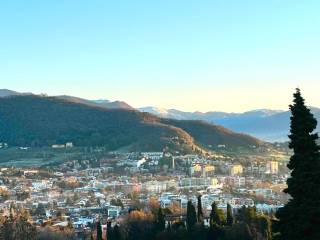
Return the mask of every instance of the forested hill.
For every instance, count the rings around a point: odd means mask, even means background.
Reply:
[[[76,145],[81,146],[106,146],[108,149],[113,150],[125,147],[131,150],[152,151],[158,151],[167,146],[176,150],[190,151],[198,146],[204,147],[211,145],[223,144],[230,148],[250,148],[264,143],[247,135],[237,134],[224,128],[198,121],[185,121],[162,119],[148,113],[142,113],[134,110],[118,109],[105,109],[72,102],[54,97],[49,97],[30,95],[24,96],[13,96],[0,98],[0,142],[6,142],[11,145],[20,146],[48,146],[61,143],[72,142]]]

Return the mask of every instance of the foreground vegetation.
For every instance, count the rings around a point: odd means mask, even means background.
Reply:
[[[179,220],[167,221],[167,225],[165,219],[164,210],[160,208],[156,211],[147,212],[140,210],[135,210],[130,213],[122,225],[116,225],[107,232],[107,240],[132,240],[137,239],[146,240],[157,239],[155,240],[180,239],[182,240],[187,239],[204,240],[208,239],[217,240],[244,240],[263,239],[268,240],[272,238],[270,217],[263,214],[257,214],[255,207],[244,207],[239,210],[235,216],[233,216],[231,207],[228,204],[228,210],[226,214],[222,211],[218,210],[217,205],[213,202],[210,216],[206,219],[203,215],[200,201],[197,206],[198,210],[196,211],[194,206],[189,200],[188,205],[187,213],[185,221]]]
[[[164,209],[153,204],[144,209],[132,209],[126,217],[122,220],[121,224],[111,226],[111,222],[107,222],[107,231],[103,233],[100,221],[93,225],[91,235],[77,235],[71,223],[62,228],[57,229],[49,222],[42,226],[35,227],[30,221],[31,219],[28,211],[11,209],[8,217],[1,217],[0,239],[13,240],[36,240],[49,239],[53,240],[82,239],[93,239],[100,240],[104,239],[111,240],[146,240],[189,239],[204,240],[208,239],[225,240],[252,240],[256,239],[267,240],[271,239],[271,224],[270,217],[263,214],[259,214],[254,207],[243,207],[237,211],[234,217],[230,204],[228,207],[226,214],[217,208],[217,205],[213,202],[210,216],[205,217],[202,210],[201,199],[199,196],[196,212],[195,206],[189,200],[186,216],[181,215],[179,221],[178,217],[174,220],[169,209]]]

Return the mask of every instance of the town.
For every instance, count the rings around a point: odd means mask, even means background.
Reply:
[[[0,172],[0,207],[2,215],[9,216],[12,211],[27,211],[39,231],[45,231],[49,225],[51,231],[59,231],[72,228],[72,233],[79,239],[88,239],[95,233],[97,221],[101,224],[104,235],[108,224],[120,226],[132,209],[144,209],[154,205],[164,208],[166,224],[172,223],[176,219],[185,219],[189,200],[195,205],[200,195],[205,217],[209,215],[212,203],[216,203],[218,208],[225,212],[229,203],[235,213],[244,206],[255,207],[257,211],[272,217],[276,211],[288,201],[288,196],[282,192],[285,187],[289,171],[286,166],[289,158],[289,152],[279,147],[276,153],[268,149],[255,150],[256,154],[236,154],[223,151],[226,146],[219,146],[222,150],[218,152],[212,152],[204,154],[188,154],[182,155],[177,152],[173,153],[166,149],[161,152],[105,152],[99,155],[99,159],[94,157],[68,160],[49,167],[1,167]],[[71,142],[63,145],[55,145],[51,146],[52,151],[60,151],[67,148],[75,148]],[[8,145],[2,142],[0,151],[7,151]],[[27,152],[33,149],[20,147],[17,151]],[[91,148],[91,152],[104,152],[99,148]]]

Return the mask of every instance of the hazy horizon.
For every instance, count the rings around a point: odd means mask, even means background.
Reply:
[[[215,112],[236,113],[241,113],[260,110],[282,111],[287,111],[289,110],[289,106],[285,109],[264,108],[261,108],[247,109],[243,111],[228,111],[219,109],[219,107],[216,109],[212,109],[207,111],[193,110],[186,110],[181,107],[176,108],[172,107],[164,108],[166,107],[161,107],[153,105],[148,105],[148,103],[144,104],[146,105],[136,106],[133,105],[129,102],[125,101],[121,99],[110,99],[106,97],[90,98],[79,96],[73,94],[69,95],[62,93],[51,95],[44,91],[38,93],[30,91],[18,91],[14,89],[0,88],[0,90],[6,90],[13,91],[21,93],[30,93],[38,95],[42,95],[42,94],[50,96],[50,97],[61,96],[65,95],[73,97],[80,98],[92,101],[101,100],[107,100],[111,102],[116,101],[122,101],[128,104],[132,107],[136,109],[146,108],[151,107],[160,109],[171,110],[177,110],[185,112],[199,112],[204,113],[211,112]],[[319,106],[313,105],[309,105],[309,107],[311,107],[320,108]]]

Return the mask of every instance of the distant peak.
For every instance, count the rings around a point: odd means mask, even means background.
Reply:
[[[0,97],[7,97],[11,96],[24,95],[33,95],[33,93],[23,93],[15,91],[8,89],[0,89]]]

